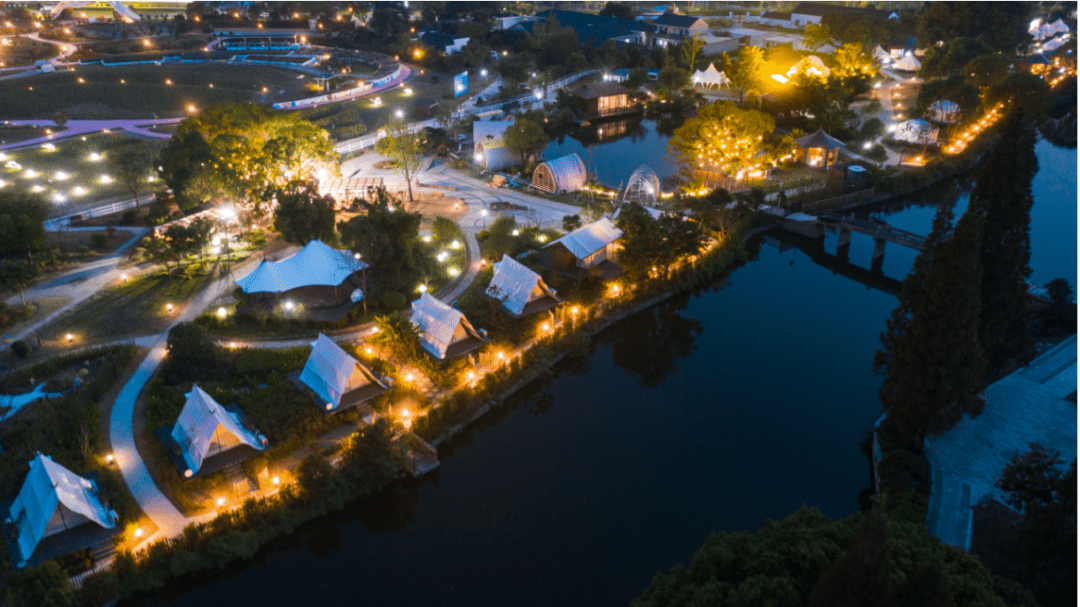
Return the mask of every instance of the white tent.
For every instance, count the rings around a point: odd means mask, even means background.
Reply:
[[[412,323],[420,329],[422,345],[438,359],[444,359],[450,346],[470,338],[483,339],[462,313],[425,292],[420,298],[412,303]]]
[[[872,51],[874,58],[879,62],[883,64],[887,64],[891,63],[892,59],[891,55],[884,49],[879,45]]]
[[[816,76],[826,78],[831,74],[831,69],[827,67],[819,57],[815,55],[808,55],[790,68],[786,74],[789,79],[800,73],[804,73],[811,76]]]
[[[1068,40],[1069,36],[1066,34],[1052,39],[1040,45],[1041,51],[1048,52],[1053,52],[1059,48]]]
[[[195,384],[186,396],[187,400],[171,432],[172,437],[180,448],[187,468],[183,475],[188,478],[199,471],[205,458],[244,444],[260,451],[264,450],[267,444],[266,438],[257,432],[244,427],[237,415],[225,409],[208,394]]]
[[[520,157],[510,151],[505,145],[505,141],[501,138],[485,138],[478,141],[474,148],[474,160],[476,164],[489,171],[497,171],[512,166],[520,161]]]
[[[296,288],[315,285],[334,286],[339,285],[352,274],[368,266],[350,251],[334,249],[318,240],[312,240],[303,249],[287,259],[275,262],[263,260],[252,273],[234,282],[246,293],[269,292],[282,293]]]
[[[936,142],[938,134],[938,128],[923,120],[917,119],[912,119],[899,124],[893,135],[894,139],[922,145],[931,144]]]
[[[1069,27],[1060,18],[1048,26],[1057,34],[1066,33],[1070,31]]]
[[[560,301],[555,291],[548,286],[537,273],[505,254],[503,259],[493,265],[494,272],[492,280],[486,291],[487,295],[501,302],[506,309],[515,315],[522,315],[527,304],[548,297],[556,301]]]
[[[118,519],[116,512],[105,508],[100,501],[97,488],[94,482],[79,476],[55,462],[48,456],[39,453],[30,463],[30,471],[17,497],[10,507],[8,523],[13,524],[18,533],[18,545],[21,563],[26,563],[42,539],[87,522],[94,522],[104,528],[114,528]]]
[[[390,388],[377,378],[363,365],[326,336],[320,333],[316,341],[312,343],[312,350],[298,380],[313,390],[325,406],[327,411],[332,411],[340,406],[343,394],[374,383],[385,389]]]
[[[717,70],[711,62],[705,70],[698,70],[693,73],[691,80],[693,85],[699,85],[706,89],[716,85],[717,89],[730,87],[730,79],[722,72]]]
[[[960,107],[955,103],[948,100],[941,100],[935,102],[929,106],[927,115],[931,122],[950,124],[958,122],[960,117],[959,115]]]
[[[564,247],[579,260],[586,262],[591,257],[605,249],[623,235],[622,231],[618,228],[607,218],[602,218],[596,221],[581,227],[567,234],[547,245],[549,247],[560,244]],[[597,263],[604,260],[598,258]]]
[[[896,69],[904,71],[916,71],[921,68],[921,63],[913,54],[908,53],[892,66]]]

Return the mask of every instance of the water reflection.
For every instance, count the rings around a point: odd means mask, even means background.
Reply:
[[[691,294],[685,293],[654,307],[635,314],[600,335],[598,342],[611,347],[614,361],[617,366],[633,374],[641,387],[651,388],[661,384],[668,375],[677,370],[677,360],[689,357],[696,348],[695,342],[705,329],[700,321],[679,314],[686,308]]]

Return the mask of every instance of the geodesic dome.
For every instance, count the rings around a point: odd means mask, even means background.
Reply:
[[[654,205],[658,197],[660,190],[660,181],[655,171],[646,165],[642,165],[635,170],[630,177],[624,197],[624,201],[629,201],[636,202],[644,206],[650,206]]]

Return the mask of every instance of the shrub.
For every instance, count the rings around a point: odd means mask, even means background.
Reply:
[[[392,291],[388,291],[381,296],[380,303],[384,308],[391,310],[397,310],[405,307],[408,302],[405,296],[398,292]]]
[[[453,240],[461,237],[461,232],[459,228],[454,222],[447,218],[443,217],[436,217],[433,223],[432,230],[436,241],[443,243],[448,243]]]
[[[907,451],[898,449],[889,452],[884,455],[878,465],[878,474],[884,491],[889,494],[904,492],[917,492],[925,494],[929,493],[931,483],[930,468],[927,461]]]
[[[74,589],[68,582],[66,574],[58,563],[53,560],[49,560],[35,567],[28,568],[9,578],[8,602],[12,607],[69,606],[74,604]]]
[[[94,246],[100,249],[105,247],[108,241],[108,235],[101,233],[92,233],[91,236],[91,240]]]
[[[248,559],[255,555],[259,545],[257,536],[250,532],[242,532],[211,539],[207,546],[206,555],[210,561],[216,563],[220,569],[232,561],[238,559]]]
[[[280,349],[246,348],[241,350],[236,362],[236,373],[241,376],[271,372],[286,373],[302,367],[305,363],[310,350],[306,346],[296,348]]]
[[[90,256],[91,252],[90,248],[86,246],[81,246],[77,248],[76,253],[79,256]]]
[[[169,217],[168,209],[160,205],[155,205],[150,210],[146,218],[146,224],[153,226],[160,225],[166,222]]]
[[[123,225],[135,225],[138,220],[138,213],[135,209],[131,209],[123,212],[121,221]]]
[[[29,355],[30,351],[30,347],[25,341],[20,340],[12,343],[11,348],[14,354],[20,358],[25,359]]]

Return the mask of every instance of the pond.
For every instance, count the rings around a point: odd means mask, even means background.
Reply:
[[[884,277],[862,284],[859,272],[840,273],[812,245],[771,235],[751,242],[749,262],[705,288],[683,295],[624,320],[597,336],[588,355],[562,361],[551,378],[536,382],[440,448],[441,469],[421,480],[406,482],[312,522],[260,551],[254,563],[243,563],[203,578],[172,583],[155,596],[131,603],[198,607],[209,604],[252,605],[339,604],[349,601],[375,605],[624,605],[642,592],[655,573],[686,561],[712,531],[758,530],[764,520],[784,518],[805,503],[836,519],[858,510],[860,493],[870,487],[870,467],[859,444],[881,411],[871,361],[896,298],[881,286],[903,279],[916,253],[891,244],[882,266]],[[1075,282],[1075,184],[1076,151],[1039,148],[1041,166],[1032,239],[1036,282],[1068,270],[1051,257],[1071,257]],[[883,217],[925,234],[933,209],[897,206]],[[868,236],[854,234],[848,266],[869,268],[873,242]],[[835,252],[836,234],[826,236],[823,251]],[[1072,212],[1073,222],[1048,229],[1047,223],[1064,222]]]
[[[594,174],[600,183],[613,187],[625,185],[634,171],[643,164],[649,165],[661,179],[675,175],[678,170],[677,164],[667,159],[667,144],[675,129],[682,124],[683,118],[677,114],[669,117],[644,119],[640,116],[595,121],[588,127],[574,129],[568,134],[557,137],[543,150],[543,159],[550,160],[576,152],[580,156],[590,174]]]

